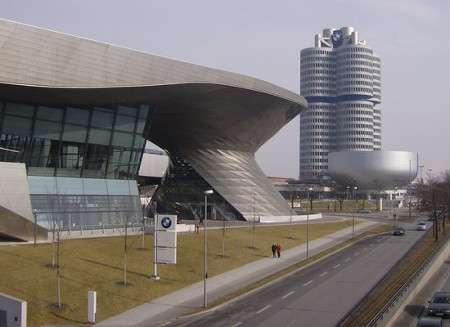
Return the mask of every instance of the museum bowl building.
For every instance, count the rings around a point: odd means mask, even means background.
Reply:
[[[417,153],[402,151],[342,151],[329,153],[328,157],[329,163],[329,173],[332,179],[338,184],[342,186],[356,187],[362,190],[371,190],[376,191],[393,190],[396,188],[402,188],[408,185],[416,178],[418,170],[418,157]]]
[[[0,186],[0,208],[10,219],[10,229],[16,220],[24,224],[34,218],[45,227],[56,218],[65,226],[98,225],[142,221],[143,214],[136,180],[146,140],[153,142],[168,153],[171,163],[153,199],[155,212],[175,213],[184,218],[201,218],[204,190],[213,189],[208,208],[216,219],[251,219],[257,216],[285,216],[290,214],[290,207],[270,183],[255,161],[255,152],[284,126],[307,107],[306,100],[297,94],[261,80],[233,73],[182,62],[9,21],[0,19]],[[8,230],[0,229],[0,234],[8,234]]]

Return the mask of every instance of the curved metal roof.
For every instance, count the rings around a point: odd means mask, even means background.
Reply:
[[[289,216],[290,209],[287,203],[269,182],[255,161],[254,154],[258,148],[274,135],[286,124],[307,107],[307,102],[302,96],[262,80],[238,74],[183,62],[64,34],[0,19],[0,98],[52,105],[103,105],[123,103],[148,103],[152,105],[152,115],[143,136],[173,154],[182,157],[219,193],[244,216],[253,216],[255,212],[254,199],[258,194],[258,216]]]

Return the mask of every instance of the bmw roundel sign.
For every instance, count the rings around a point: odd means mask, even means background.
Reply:
[[[171,227],[172,223],[172,222],[171,218],[167,217],[163,217],[161,220],[161,224],[163,228],[167,229]]]

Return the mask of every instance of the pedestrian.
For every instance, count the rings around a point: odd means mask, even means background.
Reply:
[[[280,244],[277,244],[276,246],[276,250],[278,258],[280,258],[281,254],[281,252],[282,248]]]
[[[271,248],[273,256],[273,258],[276,258],[277,247],[276,243],[273,243],[272,247]]]

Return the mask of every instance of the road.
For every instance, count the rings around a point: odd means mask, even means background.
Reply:
[[[404,327],[415,326],[420,317],[427,317],[426,310],[429,301],[435,292],[440,291],[450,291],[450,258],[448,258],[444,263],[429,280],[421,290],[416,293],[414,297],[407,303],[403,311],[397,319],[392,323],[391,327]],[[450,319],[446,319],[444,322],[444,326],[450,327]]]
[[[336,326],[347,314],[407,252],[424,233],[415,231],[415,223],[401,223],[406,229],[406,236],[379,235],[364,239],[320,261],[287,276],[218,308],[204,313],[182,318],[165,323],[164,326],[174,327],[189,326],[209,326],[213,327],[228,326],[256,326],[260,327],[279,326]]]

